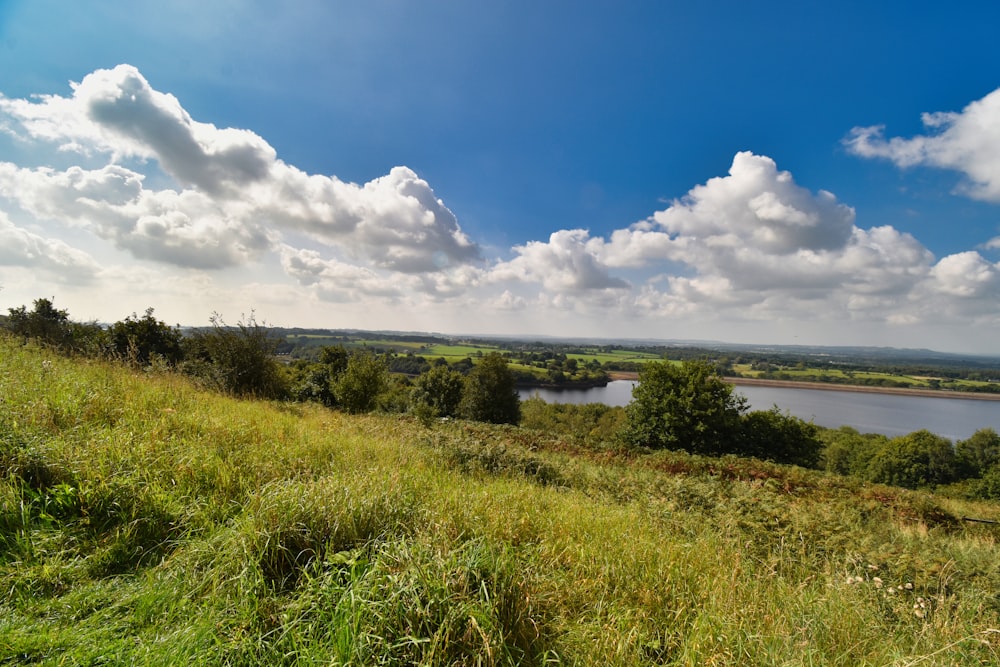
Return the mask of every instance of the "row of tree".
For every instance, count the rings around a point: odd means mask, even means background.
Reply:
[[[341,345],[323,347],[314,361],[299,360],[289,365],[280,364],[275,353],[281,340],[251,315],[230,327],[216,314],[210,318],[211,326],[187,334],[156,319],[151,308],[141,317],[134,314],[107,327],[71,321],[66,311],[57,309],[49,299],[37,299],[32,308],[11,308],[5,326],[15,334],[75,353],[99,355],[143,367],[158,365],[188,374],[209,387],[238,396],[313,401],[352,413],[378,411],[411,413],[428,424],[439,418],[460,418],[493,423],[519,424],[523,409],[507,359],[498,351],[483,355],[476,361],[450,365],[441,359],[415,378],[391,373],[389,355],[347,350]],[[923,430],[898,438],[860,434],[850,429],[826,430],[775,409],[749,412],[746,400],[721,378],[717,364],[702,360],[648,362],[642,367],[631,403],[624,410],[598,406],[551,406],[537,400],[528,403],[530,424],[554,429],[585,442],[649,449],[677,449],[708,456],[734,454],[818,468],[867,480],[913,488],[965,483],[969,495],[1000,498],[1000,436],[988,428],[957,444]]]
[[[276,353],[281,340],[251,314],[230,327],[215,313],[210,319],[210,327],[190,331],[187,335],[155,318],[152,307],[141,317],[134,314],[107,327],[71,321],[66,310],[57,309],[50,299],[37,299],[30,310],[25,306],[9,309],[6,327],[21,338],[35,340],[66,352],[113,359],[140,367],[159,366],[176,370],[198,379],[206,386],[235,396],[313,401],[356,414],[380,409],[392,412],[412,411],[424,420],[446,417],[460,417],[487,422],[517,424],[520,420],[519,398],[506,360],[498,353],[485,354],[476,364],[436,365],[412,382],[404,375],[390,375],[390,355],[378,355],[366,350],[350,352],[341,345],[322,347],[315,362],[301,360],[287,366],[279,362]]]

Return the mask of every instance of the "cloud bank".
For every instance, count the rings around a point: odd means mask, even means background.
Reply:
[[[677,337],[690,322],[715,328],[717,338],[739,338],[739,327],[770,322],[773,331],[818,323],[830,331],[848,331],[859,323],[920,325],[947,320],[951,326],[1000,325],[996,305],[1000,290],[1000,266],[983,256],[1000,247],[997,237],[977,248],[937,259],[917,238],[892,226],[860,227],[857,212],[828,191],[803,188],[769,156],[737,152],[727,173],[701,183],[644,219],[600,235],[569,225],[488,256],[424,179],[404,165],[359,186],[330,175],[310,174],[284,162],[263,138],[246,129],[223,128],[193,119],[175,96],[155,90],[134,66],[122,65],[86,75],[66,96],[44,95],[28,99],[0,98],[0,131],[38,156],[37,164],[0,163],[0,275],[7,283],[27,284],[23,271],[39,272],[92,294],[122,294],[129,284],[145,286],[184,313],[183,304],[204,305],[200,297],[264,296],[284,312],[287,324],[410,328],[407,323],[438,330]],[[963,192],[978,199],[1000,203],[1000,90],[955,113],[924,115],[927,136],[886,139],[882,127],[855,128],[845,143],[858,156],[889,159],[901,167],[921,165],[957,170],[965,176]],[[359,321],[324,320],[316,311],[331,306]],[[90,239],[89,250],[70,243],[82,235]],[[123,313],[100,311],[99,317],[118,319]]]

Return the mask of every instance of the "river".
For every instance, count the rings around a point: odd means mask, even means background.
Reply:
[[[1000,402],[987,400],[959,399],[828,390],[761,386],[737,386],[736,391],[745,396],[753,410],[767,410],[776,405],[783,411],[821,426],[835,428],[845,424],[865,433],[880,433],[890,436],[902,435],[921,429],[925,429],[954,441],[967,438],[978,429],[988,427],[1000,431]],[[549,403],[602,403],[614,406],[624,406],[631,400],[632,380],[611,381],[607,386],[587,389],[521,389],[522,399],[537,395]]]

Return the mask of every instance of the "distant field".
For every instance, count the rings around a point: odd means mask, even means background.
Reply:
[[[815,367],[791,369],[772,369],[772,373],[778,373],[790,380],[820,381],[827,380],[843,384],[863,384],[880,382],[906,384],[914,388],[936,389],[934,388],[965,389],[990,386],[988,382],[968,380],[897,374],[873,371],[852,371]],[[750,364],[738,364],[733,366],[734,371],[745,377],[768,377],[764,371],[752,369]]]
[[[325,345],[342,345],[348,348],[368,348],[394,351],[398,354],[412,353],[430,359],[442,357],[451,362],[467,358],[475,359],[490,352],[501,350],[500,345],[478,344],[429,344],[417,341],[409,341],[372,339],[346,340],[339,336],[326,336],[315,334],[289,335],[287,339],[291,344],[305,339],[309,347],[317,347]],[[659,355],[654,353],[624,350],[603,351],[598,348],[583,348],[583,353],[568,353],[565,357],[586,362],[594,360],[602,364],[610,362],[640,362],[660,359]]]

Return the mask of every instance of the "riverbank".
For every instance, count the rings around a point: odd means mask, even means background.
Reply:
[[[737,386],[762,386],[778,388],[803,389],[808,389],[860,393],[870,393],[955,399],[1000,401],[1000,394],[924,389],[841,384],[805,381],[780,380],[739,377],[724,377],[725,381]],[[609,373],[611,380],[617,380],[638,381],[638,372],[613,371]]]
[[[737,386],[764,386],[780,388],[795,388],[862,393],[871,393],[938,398],[1000,401],[1000,394],[926,389],[856,385],[803,381],[796,381],[735,377],[725,377],[724,380]]]

